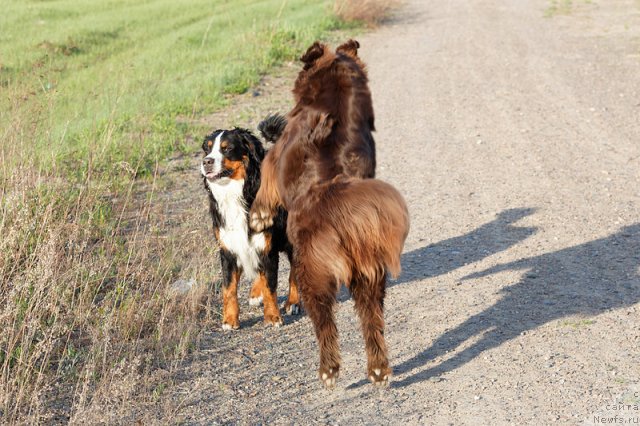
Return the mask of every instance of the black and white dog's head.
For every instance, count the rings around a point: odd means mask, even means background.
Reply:
[[[201,167],[201,172],[205,179],[212,181],[223,179],[240,180],[246,178],[255,168],[259,168],[264,155],[264,149],[260,141],[249,130],[238,128],[228,130],[217,130],[205,137],[202,147],[204,156]]]
[[[244,202],[248,207],[252,203],[260,185],[260,167],[265,155],[265,150],[262,144],[249,130],[237,127],[229,130],[216,130],[205,137],[202,146],[204,154],[200,169],[206,189],[216,198],[214,192],[220,196],[235,188],[235,192],[242,188],[239,194],[244,198]],[[287,123],[286,118],[278,114],[274,114],[269,116],[259,124],[258,128],[265,141],[275,143],[284,130]]]
[[[262,144],[249,130],[238,128],[227,130],[217,130],[205,137],[202,146],[204,154],[200,169],[206,188],[210,189],[211,185],[220,186],[235,186],[240,185],[244,188],[243,193],[246,201],[251,202],[255,196],[260,183],[260,166],[265,154]]]

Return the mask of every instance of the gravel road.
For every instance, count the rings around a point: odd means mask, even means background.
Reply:
[[[334,391],[323,390],[316,376],[317,348],[311,323],[305,316],[285,318],[285,326],[278,330],[263,328],[260,310],[243,305],[241,331],[225,334],[218,328],[205,334],[192,358],[173,375],[174,385],[163,393],[165,412],[140,413],[143,419],[191,424],[530,424],[599,422],[598,416],[625,416],[640,423],[640,411],[612,409],[614,402],[640,405],[640,9],[639,1],[447,0],[407,0],[387,24],[359,38],[361,56],[368,65],[377,124],[378,176],[394,185],[404,194],[411,210],[412,228],[404,251],[402,276],[389,284],[386,306],[387,336],[394,373],[390,387],[379,391],[365,381],[365,352],[352,302],[343,293],[337,315],[343,359],[342,374]],[[279,77],[269,79],[253,94],[240,99],[228,110],[209,118],[213,128],[239,124],[254,126],[266,112],[288,108],[296,63]],[[193,200],[205,199],[195,175]],[[283,270],[281,296],[286,295],[286,274]]]

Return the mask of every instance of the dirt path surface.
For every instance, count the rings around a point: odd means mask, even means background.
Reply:
[[[386,307],[387,336],[394,373],[390,387],[379,391],[365,381],[366,360],[361,336],[351,300],[343,296],[337,315],[343,359],[342,374],[334,392],[322,390],[316,375],[318,353],[312,326],[307,317],[287,317],[281,330],[263,328],[260,310],[242,305],[240,332],[224,333],[218,328],[207,333],[190,361],[173,377],[174,384],[161,397],[171,408],[162,413],[142,413],[143,418],[192,424],[531,424],[596,422],[595,416],[626,416],[640,423],[640,411],[611,410],[615,400],[640,405],[640,8],[638,1],[553,2],[531,1],[409,0],[388,24],[361,38],[361,55],[368,64],[377,122],[378,176],[394,185],[406,196],[413,224],[403,256],[403,276],[389,285]],[[267,111],[288,109],[295,65],[280,78],[267,80],[256,97],[246,96],[230,109],[210,119],[213,128],[239,124],[254,126]],[[189,202],[206,212],[198,177],[189,175],[184,184],[196,186]],[[282,274],[280,295],[286,294],[286,278]]]

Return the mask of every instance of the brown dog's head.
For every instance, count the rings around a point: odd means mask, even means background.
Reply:
[[[356,40],[349,40],[341,45],[333,52],[328,46],[317,41],[310,46],[300,59],[303,63],[303,67],[298,76],[293,91],[297,102],[307,105],[313,104],[321,110],[326,111],[331,101],[336,99],[341,89],[353,86],[359,79],[366,86],[367,78],[365,68],[357,53],[360,46]]]
[[[313,67],[317,63],[321,66],[322,64],[330,61],[340,56],[347,56],[353,60],[358,62],[358,65],[364,68],[364,66],[359,59],[357,52],[360,45],[358,41],[351,39],[338,47],[334,54],[329,50],[328,46],[317,41],[313,43],[301,57],[300,59],[304,64],[303,70],[306,71]],[[322,57],[323,61],[317,61]]]

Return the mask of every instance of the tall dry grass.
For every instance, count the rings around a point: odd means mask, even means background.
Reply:
[[[363,23],[371,27],[377,25],[388,16],[392,9],[399,5],[399,0],[335,0],[333,8],[334,14],[344,21],[349,22],[358,22]]]
[[[172,365],[188,353],[199,330],[211,322],[211,289],[203,284],[180,299],[168,290],[177,277],[192,278],[201,283],[211,283],[213,278],[201,263],[202,257],[212,255],[213,245],[204,243],[204,234],[184,239],[184,230],[162,231],[167,212],[158,208],[158,187],[163,185],[156,162],[153,176],[143,182],[135,181],[141,164],[122,166],[119,176],[105,176],[92,165],[101,162],[99,148],[89,154],[93,158],[79,174],[84,178],[76,181],[57,169],[40,169],[28,159],[34,157],[26,143],[30,136],[28,123],[14,122],[3,134],[2,154],[4,158],[21,159],[21,166],[10,167],[3,161],[0,214],[0,386],[0,417],[3,423],[63,421],[76,417],[92,406],[94,395],[105,394],[122,371],[132,368],[138,372]],[[110,143],[104,140],[95,147]]]

